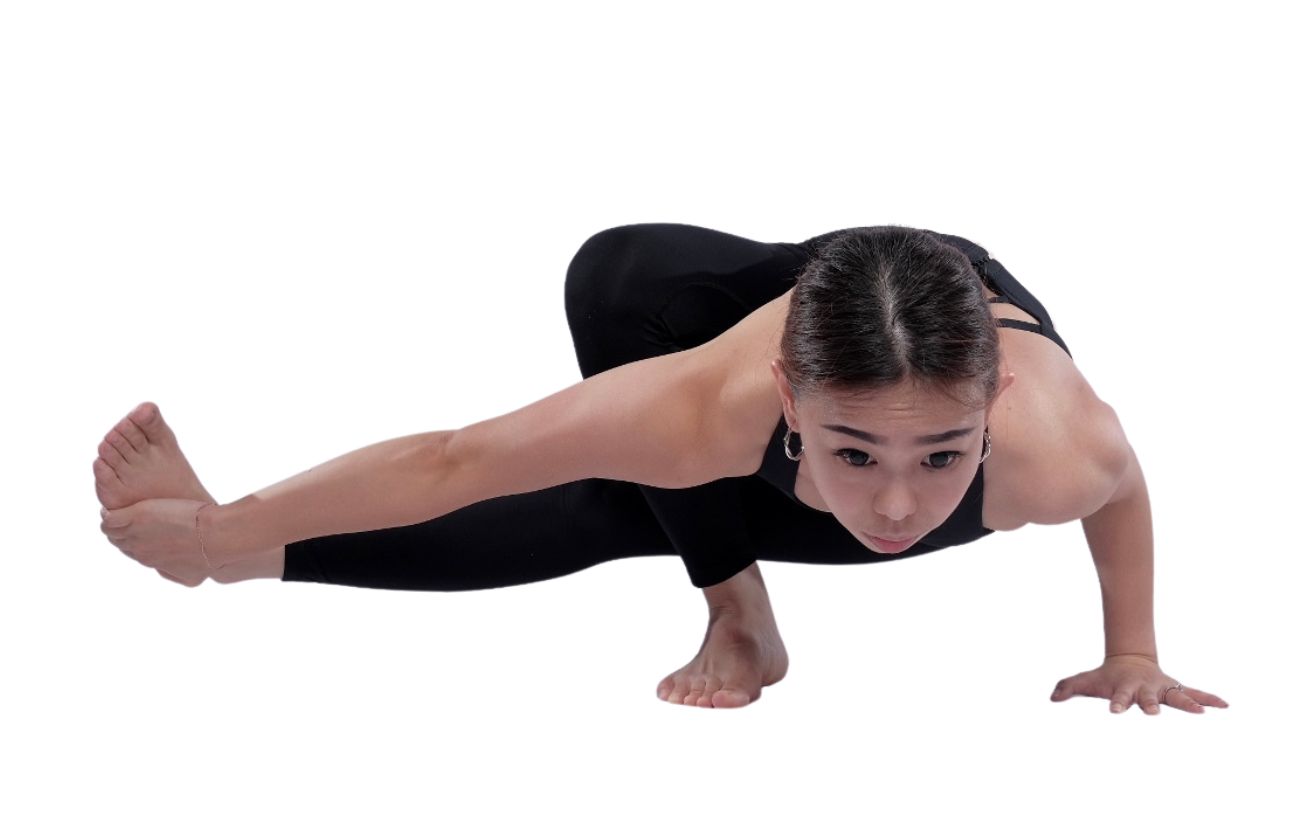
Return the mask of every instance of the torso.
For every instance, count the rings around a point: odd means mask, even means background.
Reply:
[[[1015,530],[1028,522],[1015,497],[1028,493],[1015,481],[1025,479],[1035,446],[1030,445],[1024,430],[1037,427],[1034,419],[1061,416],[1061,400],[1076,400],[1091,391],[1069,355],[1050,339],[1036,333],[1007,327],[998,327],[1003,369],[1015,373],[1016,379],[995,403],[987,423],[994,446],[984,466],[983,526],[996,531]],[[716,369],[723,381],[719,387],[719,410],[727,419],[725,453],[727,476],[750,475],[758,470],[768,443],[782,413],[781,399],[769,363],[779,356],[779,346],[791,290],[746,316],[722,335],[697,348],[700,354],[716,356]],[[811,480],[805,477],[802,461],[795,479],[795,496],[808,506],[829,512]],[[1037,324],[1036,318],[1010,303],[990,303],[994,318],[1010,318]],[[997,294],[984,287],[986,300]]]

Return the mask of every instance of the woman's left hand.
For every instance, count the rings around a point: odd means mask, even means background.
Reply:
[[[1118,713],[1124,712],[1135,702],[1149,715],[1159,714],[1161,703],[1193,713],[1202,713],[1205,705],[1225,708],[1229,705],[1216,695],[1181,685],[1162,671],[1154,659],[1141,655],[1122,654],[1107,657],[1100,667],[1060,680],[1051,696],[1052,701],[1063,701],[1075,695],[1081,695],[1111,699],[1111,712]]]

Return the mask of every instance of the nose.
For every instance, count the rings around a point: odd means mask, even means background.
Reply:
[[[879,516],[890,520],[895,523],[901,522],[914,514],[917,506],[914,492],[901,482],[893,482],[882,489],[875,497],[874,508]]]

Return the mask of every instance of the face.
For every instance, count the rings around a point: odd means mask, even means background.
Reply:
[[[804,449],[801,475],[811,479],[832,515],[866,547],[880,553],[899,553],[944,522],[953,513],[968,489],[978,469],[990,407],[974,412],[942,395],[905,384],[864,397],[814,395],[795,402],[783,373],[772,363],[782,397],[787,425],[798,434]],[[1015,376],[1004,374],[998,393],[999,397]],[[921,440],[954,431],[963,432],[944,440]],[[901,544],[878,543],[871,539],[904,540]]]

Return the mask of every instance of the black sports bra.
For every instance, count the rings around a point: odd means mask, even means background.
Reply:
[[[996,318],[997,324],[1002,327],[1035,332],[1049,338],[1070,355],[1068,347],[1057,332],[1045,307],[1027,290],[985,249],[964,238],[926,231],[967,254],[984,284],[997,295],[988,303],[1011,303],[1038,320],[1039,324],[1008,318]],[[935,546],[950,546],[970,542],[994,532],[983,526],[983,466],[981,462],[970,486],[955,510],[942,524],[921,539],[919,543]],[[785,455],[784,440],[788,427],[782,414],[772,436],[756,475],[776,487],[802,506],[807,507],[793,492],[799,461],[791,460]]]

